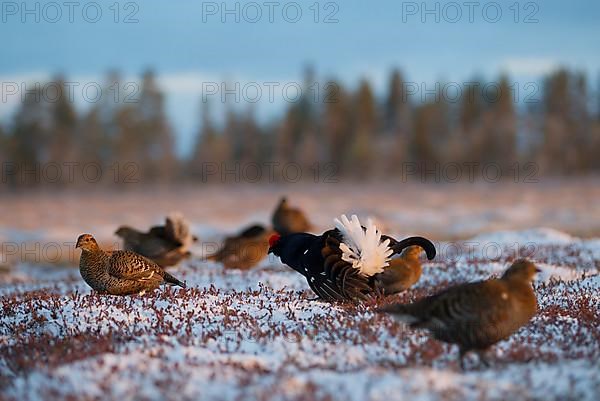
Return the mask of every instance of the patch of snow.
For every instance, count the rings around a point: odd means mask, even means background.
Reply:
[[[575,242],[575,239],[571,236],[563,232],[549,228],[538,228],[519,231],[501,231],[477,235],[471,240],[483,243],[513,244],[516,243],[522,244],[533,243],[540,245],[560,245],[569,244]]]
[[[422,278],[412,289],[396,297],[407,302],[452,284],[500,276],[515,257],[503,248],[499,258],[483,258],[481,250],[489,240],[505,245],[529,240],[542,244],[533,258],[542,272],[534,285],[540,311],[529,324],[490,350],[491,368],[479,368],[474,354],[467,360],[470,369],[462,373],[457,366],[457,347],[437,342],[424,332],[409,329],[373,312],[372,306],[353,307],[316,301],[304,278],[271,255],[250,271],[226,270],[221,265],[194,257],[169,271],[188,283],[188,289],[161,288],[144,296],[116,297],[95,295],[82,281],[76,268],[53,267],[22,263],[0,276],[0,295],[4,312],[0,317],[0,346],[6,357],[0,360],[0,378],[7,378],[7,384],[0,388],[0,398],[10,400],[58,400],[94,398],[159,400],[173,398],[219,400],[255,399],[274,400],[322,399],[373,400],[483,400],[527,399],[596,401],[600,378],[597,374],[600,355],[596,324],[600,319],[599,239],[582,240],[551,229],[492,233],[475,237],[479,242],[474,253],[457,246],[455,259],[443,254],[424,265]],[[47,340],[46,357],[59,353],[50,366],[40,363],[35,344]],[[205,230],[202,235],[222,238],[227,232]],[[108,338],[113,346],[108,351],[94,346]],[[83,347],[82,355],[76,357],[78,347]]]

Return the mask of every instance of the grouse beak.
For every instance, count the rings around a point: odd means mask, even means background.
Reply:
[[[78,242],[77,241],[75,248],[76,249],[81,247],[81,244]]]
[[[535,270],[536,273],[540,273],[543,271],[541,269],[536,267]]]

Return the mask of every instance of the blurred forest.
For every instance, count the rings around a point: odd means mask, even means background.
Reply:
[[[297,102],[287,103],[285,113],[278,119],[261,125],[257,122],[252,104],[242,110],[225,104],[225,122],[216,125],[211,102],[202,102],[198,93],[198,114],[199,130],[191,157],[180,159],[175,152],[175,137],[165,112],[165,97],[151,71],[142,75],[139,97],[135,103],[124,102],[120,99],[104,100],[80,112],[68,98],[59,93],[54,102],[32,93],[26,95],[13,120],[0,125],[0,158],[3,168],[1,188],[12,189],[50,185],[60,188],[85,184],[65,173],[55,180],[27,178],[37,166],[52,163],[62,166],[69,163],[93,163],[108,172],[118,163],[121,176],[115,180],[115,174],[105,174],[93,183],[109,185],[127,183],[126,175],[130,174],[143,184],[169,183],[224,182],[219,174],[206,176],[206,164],[226,165],[229,170],[245,163],[273,163],[276,169],[290,162],[309,170],[331,163],[336,176],[345,179],[399,178],[406,163],[413,163],[417,170],[450,163],[494,163],[507,170],[533,162],[538,175],[581,175],[600,172],[600,108],[588,92],[588,84],[584,75],[564,70],[557,71],[543,79],[537,102],[526,104],[517,103],[508,77],[499,77],[500,95],[492,100],[483,96],[480,90],[463,91],[463,98],[449,103],[444,96],[424,102],[406,96],[402,74],[396,70],[390,76],[386,95],[378,98],[369,82],[362,80],[354,91],[333,80],[321,83],[322,92],[317,100],[307,92]],[[107,88],[119,82],[119,75],[111,72],[106,79]],[[305,89],[316,81],[308,68],[304,78]],[[58,91],[64,91],[65,77],[56,77]],[[262,174],[262,181],[273,180],[268,174]],[[274,174],[274,180],[282,179],[282,175]]]

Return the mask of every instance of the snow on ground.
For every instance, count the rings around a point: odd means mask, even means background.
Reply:
[[[197,256],[172,269],[173,274],[187,281],[188,289],[165,287],[144,296],[115,297],[93,294],[74,268],[79,252],[60,258],[61,263],[48,263],[33,257],[0,269],[0,399],[13,400],[156,400],[171,399],[194,400],[501,400],[512,399],[597,401],[600,387],[600,238],[580,238],[572,230],[538,217],[549,216],[550,206],[531,206],[526,195],[511,213],[507,207],[499,211],[451,207],[446,215],[434,206],[446,198],[429,194],[418,211],[416,204],[406,205],[410,212],[400,215],[391,194],[373,210],[360,195],[353,201],[337,198],[326,203],[298,197],[319,229],[327,227],[333,216],[355,212],[385,222],[387,232],[399,237],[421,233],[418,222],[438,233],[436,240],[454,238],[459,231],[461,240],[437,241],[438,257],[425,264],[422,278],[411,290],[396,296],[359,305],[325,303],[315,300],[304,279],[271,256],[250,271],[231,271],[201,259],[207,242],[219,242],[228,233],[251,221],[268,221],[268,209],[277,196],[247,196],[248,211],[228,210],[230,198],[217,202],[209,190],[204,200],[215,205],[214,217],[194,212],[191,202],[180,207],[189,217],[202,242],[193,249]],[[491,350],[492,368],[483,369],[472,355],[466,373],[458,370],[456,347],[434,341],[426,333],[412,330],[372,311],[383,302],[414,300],[453,284],[498,276],[517,257],[530,257],[543,270],[535,284],[540,310],[531,323]],[[68,209],[75,216],[65,220],[62,209],[49,217],[36,219],[47,230],[34,230],[36,221],[17,221],[21,207],[9,203],[8,221],[0,231],[2,241],[74,242],[76,234],[87,231],[97,234],[104,244],[117,245],[111,235],[116,225],[123,223],[144,227],[159,221],[171,209],[158,197],[153,212],[147,203],[134,208],[126,193],[110,207],[100,208],[106,198],[67,202]],[[581,228],[585,209],[592,215],[586,225],[592,231],[597,228],[598,206],[588,205],[569,214]],[[489,224],[507,216],[524,219],[533,209],[539,219],[519,224]],[[87,208],[99,208],[86,220]],[[465,238],[474,226],[479,233]],[[445,232],[436,220],[444,218]],[[42,210],[49,200],[40,200]],[[434,216],[427,219],[427,207]],[[469,214],[472,225],[463,220]],[[72,252],[72,243],[64,245]]]
[[[481,369],[473,357],[468,372],[457,370],[457,348],[431,340],[425,333],[413,331],[371,311],[375,305],[334,305],[314,300],[302,277],[270,258],[249,272],[226,271],[221,266],[196,259],[187,261],[172,272],[188,281],[188,289],[163,288],[145,296],[115,297],[94,295],[79,278],[75,269],[59,268],[45,269],[23,265],[3,277],[0,292],[2,296],[0,386],[2,398],[12,400],[110,399],[319,400],[337,399],[358,400],[414,399],[419,400],[533,399],[546,400],[597,400],[600,378],[597,373],[600,366],[600,291],[599,260],[588,263],[589,240],[581,240],[556,231],[537,230],[476,237],[478,250],[489,240],[508,243],[524,240],[541,243],[533,257],[544,272],[536,287],[541,309],[531,324],[494,348],[491,369]],[[423,278],[412,290],[396,297],[407,302],[453,283],[476,280],[500,273],[515,255],[484,262],[477,251],[451,261],[443,258],[425,265]],[[570,263],[548,263],[562,253],[572,255]],[[581,256],[583,268],[576,263]]]

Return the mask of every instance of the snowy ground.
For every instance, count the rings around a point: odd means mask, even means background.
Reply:
[[[531,257],[543,271],[535,285],[540,311],[530,324],[492,350],[492,368],[482,370],[473,356],[466,373],[457,369],[457,348],[431,340],[425,333],[415,332],[373,312],[373,307],[390,299],[357,306],[331,304],[315,301],[303,278],[271,257],[249,272],[226,271],[220,266],[194,257],[171,271],[188,283],[188,289],[163,288],[146,296],[117,297],[93,295],[74,269],[37,259],[12,262],[0,272],[0,399],[17,400],[175,399],[246,400],[478,400],[482,399],[597,400],[600,387],[600,238],[580,238],[556,229],[557,216],[548,225],[539,219],[530,227],[551,226],[555,228],[528,228],[513,224],[491,226],[488,218],[494,207],[472,209],[470,224],[487,227],[467,238],[460,217],[469,213],[456,207],[451,218],[430,206],[436,200],[424,199],[416,218],[411,212],[392,220],[393,205],[386,201],[377,208],[360,198],[353,210],[343,198],[318,202],[305,193],[297,202],[305,202],[316,224],[325,228],[329,221],[322,216],[351,212],[383,218],[389,233],[400,236],[418,233],[418,216],[424,216],[428,207],[447,222],[446,230],[425,224],[439,240],[461,234],[459,242],[437,241],[439,256],[425,267],[422,279],[412,290],[394,297],[394,301],[410,301],[452,284],[498,275],[517,255]],[[73,235],[86,231],[97,233],[107,244],[115,240],[110,231],[119,221],[133,223],[150,214],[146,203],[129,214],[125,206],[135,195],[125,195],[108,208],[99,201],[72,201],[49,215],[58,222],[62,215],[64,224],[50,224],[40,217],[47,231],[34,231],[35,221],[17,221],[19,206],[12,205],[2,232],[3,241],[20,236],[22,243],[74,240]],[[206,221],[190,210],[191,202],[179,205],[190,217],[202,241],[217,241],[236,226],[235,221],[265,221],[277,195],[261,196],[246,196],[247,211],[223,212],[232,199],[213,204],[217,210]],[[568,215],[574,220],[583,219],[583,205],[573,200],[573,207],[558,209],[556,215]],[[577,226],[592,229],[598,225],[597,206],[587,198],[590,220]],[[534,215],[549,213],[550,206],[521,202],[516,206],[531,209]],[[493,216],[510,215],[510,207],[495,210]],[[153,205],[162,211],[164,201],[158,200]],[[103,220],[98,231],[93,229],[93,222]],[[519,199],[539,199],[529,193]],[[204,246],[198,245],[195,253],[202,254]],[[214,203],[216,194],[205,194]],[[49,198],[40,201],[42,211]],[[95,211],[85,218],[87,208]]]

